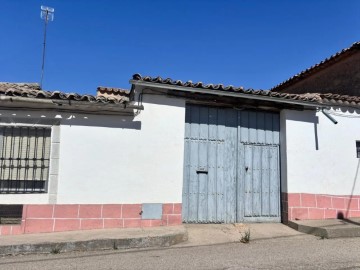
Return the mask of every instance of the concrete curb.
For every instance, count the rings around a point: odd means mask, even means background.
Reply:
[[[313,226],[299,223],[291,221],[288,221],[288,226],[298,231],[303,233],[310,234],[324,238],[337,238],[356,237],[360,237],[360,227],[339,227],[329,228],[325,226]]]
[[[62,241],[54,242],[32,243],[24,244],[6,245],[0,246],[0,255],[13,255],[22,254],[45,253],[51,253],[55,254],[59,253],[75,251],[87,251],[128,249],[135,248],[164,247],[168,247],[188,240],[188,235],[186,229],[178,232],[166,234],[159,236],[146,236],[130,238],[124,238],[94,239],[82,241]]]
[[[326,230],[322,228],[315,227],[299,224],[295,222],[289,221],[288,222],[288,226],[298,231],[303,233],[310,234],[321,237],[328,238],[328,235]]]

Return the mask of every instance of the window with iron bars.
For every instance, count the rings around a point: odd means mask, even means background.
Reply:
[[[51,138],[51,127],[4,126],[0,126],[0,193],[41,193],[46,192],[49,173]]]

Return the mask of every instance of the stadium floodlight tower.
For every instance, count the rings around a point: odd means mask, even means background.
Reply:
[[[44,71],[45,58],[46,40],[46,35],[47,25],[49,21],[53,21],[54,19],[54,8],[43,6],[41,6],[41,11],[40,16],[44,21],[44,38],[43,47],[42,64],[41,79],[40,83],[40,87],[42,90],[42,86]]]

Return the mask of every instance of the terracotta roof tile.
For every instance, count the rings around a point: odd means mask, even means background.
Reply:
[[[180,86],[184,87],[199,88],[213,90],[236,91],[234,92],[243,91],[252,91],[252,89],[244,90],[244,87],[235,87],[231,85],[227,86],[225,86],[222,84],[205,84],[201,82],[198,82],[194,83],[191,81],[182,82],[181,80],[174,80],[170,78],[168,78],[164,79],[159,76],[157,77],[144,76],[143,78],[140,74],[134,74],[133,76],[133,80],[142,81],[147,82],[164,84]],[[259,90],[257,91],[261,91],[263,90]]]
[[[97,89],[98,91],[103,92],[107,92],[117,94],[129,95],[130,94],[130,90],[126,89],[118,88],[109,87],[99,86]]]
[[[130,90],[118,88],[106,87],[101,86],[97,88],[97,97],[101,97],[100,96],[108,98],[114,98],[119,100],[123,100],[125,99],[129,100],[130,96]]]
[[[40,85],[36,83],[16,83],[4,82],[0,82],[0,91],[11,90],[41,90]]]
[[[281,91],[285,89],[287,87],[302,79],[307,77],[316,72],[323,69],[328,66],[338,61],[342,58],[351,55],[351,54],[360,50],[360,42],[355,42],[349,47],[344,49],[316,64],[306,69],[286,80],[277,85],[272,88],[271,87],[271,91]]]
[[[133,74],[133,81],[139,81],[152,83],[166,85],[172,85],[189,88],[199,89],[204,89],[209,90],[209,94],[213,90],[225,91],[256,96],[266,96],[271,98],[289,100],[296,100],[300,101],[317,103],[323,105],[336,105],[340,106],[343,105],[360,106],[360,96],[355,96],[341,95],[328,93],[328,94],[311,93],[299,94],[293,94],[262,90],[244,89],[243,87],[225,86],[221,84],[208,84],[204,85],[202,82],[194,83],[190,81],[184,82],[177,80],[173,80],[169,78],[163,79],[160,77],[154,77],[147,76],[143,77],[139,74]]]
[[[108,97],[88,95],[86,94],[83,95],[75,93],[66,93],[59,91],[48,91],[40,90],[39,84],[27,83],[0,83],[0,95],[21,97],[30,98],[48,99],[57,100],[66,100],[83,101],[93,103],[118,104],[125,103],[129,101],[128,95],[124,95],[120,98]]]

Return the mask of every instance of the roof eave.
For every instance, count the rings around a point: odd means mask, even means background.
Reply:
[[[72,112],[77,113],[106,114],[129,115],[133,115],[135,114],[134,110],[144,110],[143,106],[139,105],[135,105],[127,103],[93,103],[84,101],[64,100],[48,99],[44,99],[24,97],[4,96],[0,95],[0,109],[28,109],[62,111]]]
[[[172,85],[147,82],[136,80],[130,80],[130,84],[146,87],[151,87],[163,89],[174,90],[193,93],[197,93],[213,95],[220,96],[234,97],[248,99],[265,101],[277,103],[296,105],[300,105],[305,107],[312,108],[328,107],[330,105],[304,101],[276,98],[262,95],[258,95],[242,93],[234,92],[229,92],[218,90],[211,90],[199,88],[193,88],[181,86]]]

